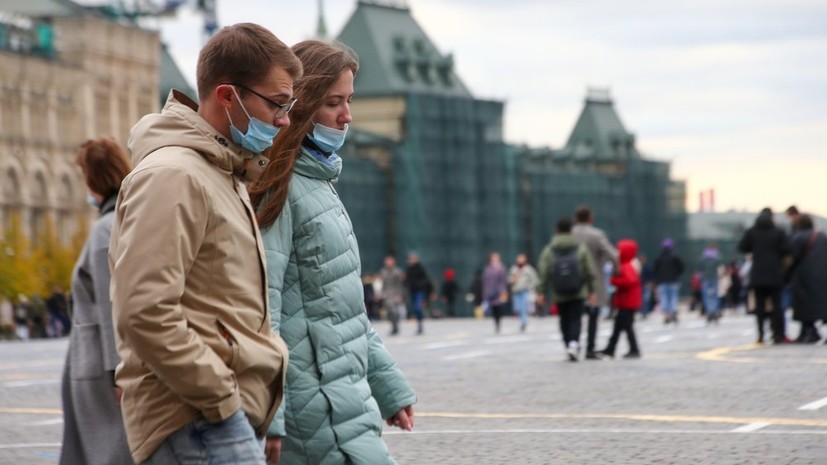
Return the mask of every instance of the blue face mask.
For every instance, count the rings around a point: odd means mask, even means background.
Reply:
[[[334,129],[320,124],[315,124],[315,125],[311,138],[317,146],[326,152],[335,152],[341,148],[345,140],[349,126],[346,123],[343,130]]]
[[[262,121],[257,118],[250,116],[233,87],[233,91],[237,98],[242,109],[248,117],[249,120],[246,134],[242,133],[239,129],[235,127],[227,110],[225,110],[230,121],[230,130],[233,141],[244,148],[254,153],[261,153],[273,144],[273,140],[278,133],[280,128]]]
[[[87,196],[86,200],[89,205],[95,208],[100,208],[101,204],[95,196],[90,193],[87,193]]]

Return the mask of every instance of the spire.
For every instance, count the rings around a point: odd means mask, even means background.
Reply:
[[[318,0],[318,8],[319,14],[316,35],[320,38],[327,38],[327,30],[324,19],[323,8],[323,0]]]

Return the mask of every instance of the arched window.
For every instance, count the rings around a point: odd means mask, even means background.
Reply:
[[[34,176],[33,183],[30,192],[30,205],[31,205],[29,226],[30,236],[34,242],[39,241],[44,232],[45,224],[49,206],[49,200],[47,184],[43,172],[37,172]]]
[[[74,191],[71,178],[65,174],[61,177],[58,189],[57,228],[57,234],[59,239],[62,244],[68,244],[70,241],[75,229],[72,220],[72,209],[75,198]]]
[[[9,167],[0,175],[0,179],[2,179],[2,183],[0,183],[0,207],[2,215],[2,223],[3,231],[11,227],[11,221],[14,214],[19,214],[21,205],[20,181],[16,172],[13,168]]]

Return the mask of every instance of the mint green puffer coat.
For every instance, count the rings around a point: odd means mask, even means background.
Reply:
[[[273,327],[287,343],[290,354],[284,403],[269,430],[269,435],[284,436],[280,465],[311,464],[343,464],[366,465],[395,464],[380,436],[382,420],[394,415],[401,408],[415,403],[417,397],[372,327],[365,312],[359,253],[351,222],[333,186],[341,170],[341,159],[335,154],[328,159],[303,147],[290,182],[288,199],[278,221],[262,231],[267,261],[271,319]]]

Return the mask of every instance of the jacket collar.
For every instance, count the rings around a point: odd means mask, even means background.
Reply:
[[[334,153],[328,156],[308,146],[303,144],[301,148],[301,152],[294,169],[296,173],[309,178],[335,182],[341,173],[342,167],[342,161],[340,157]]]

